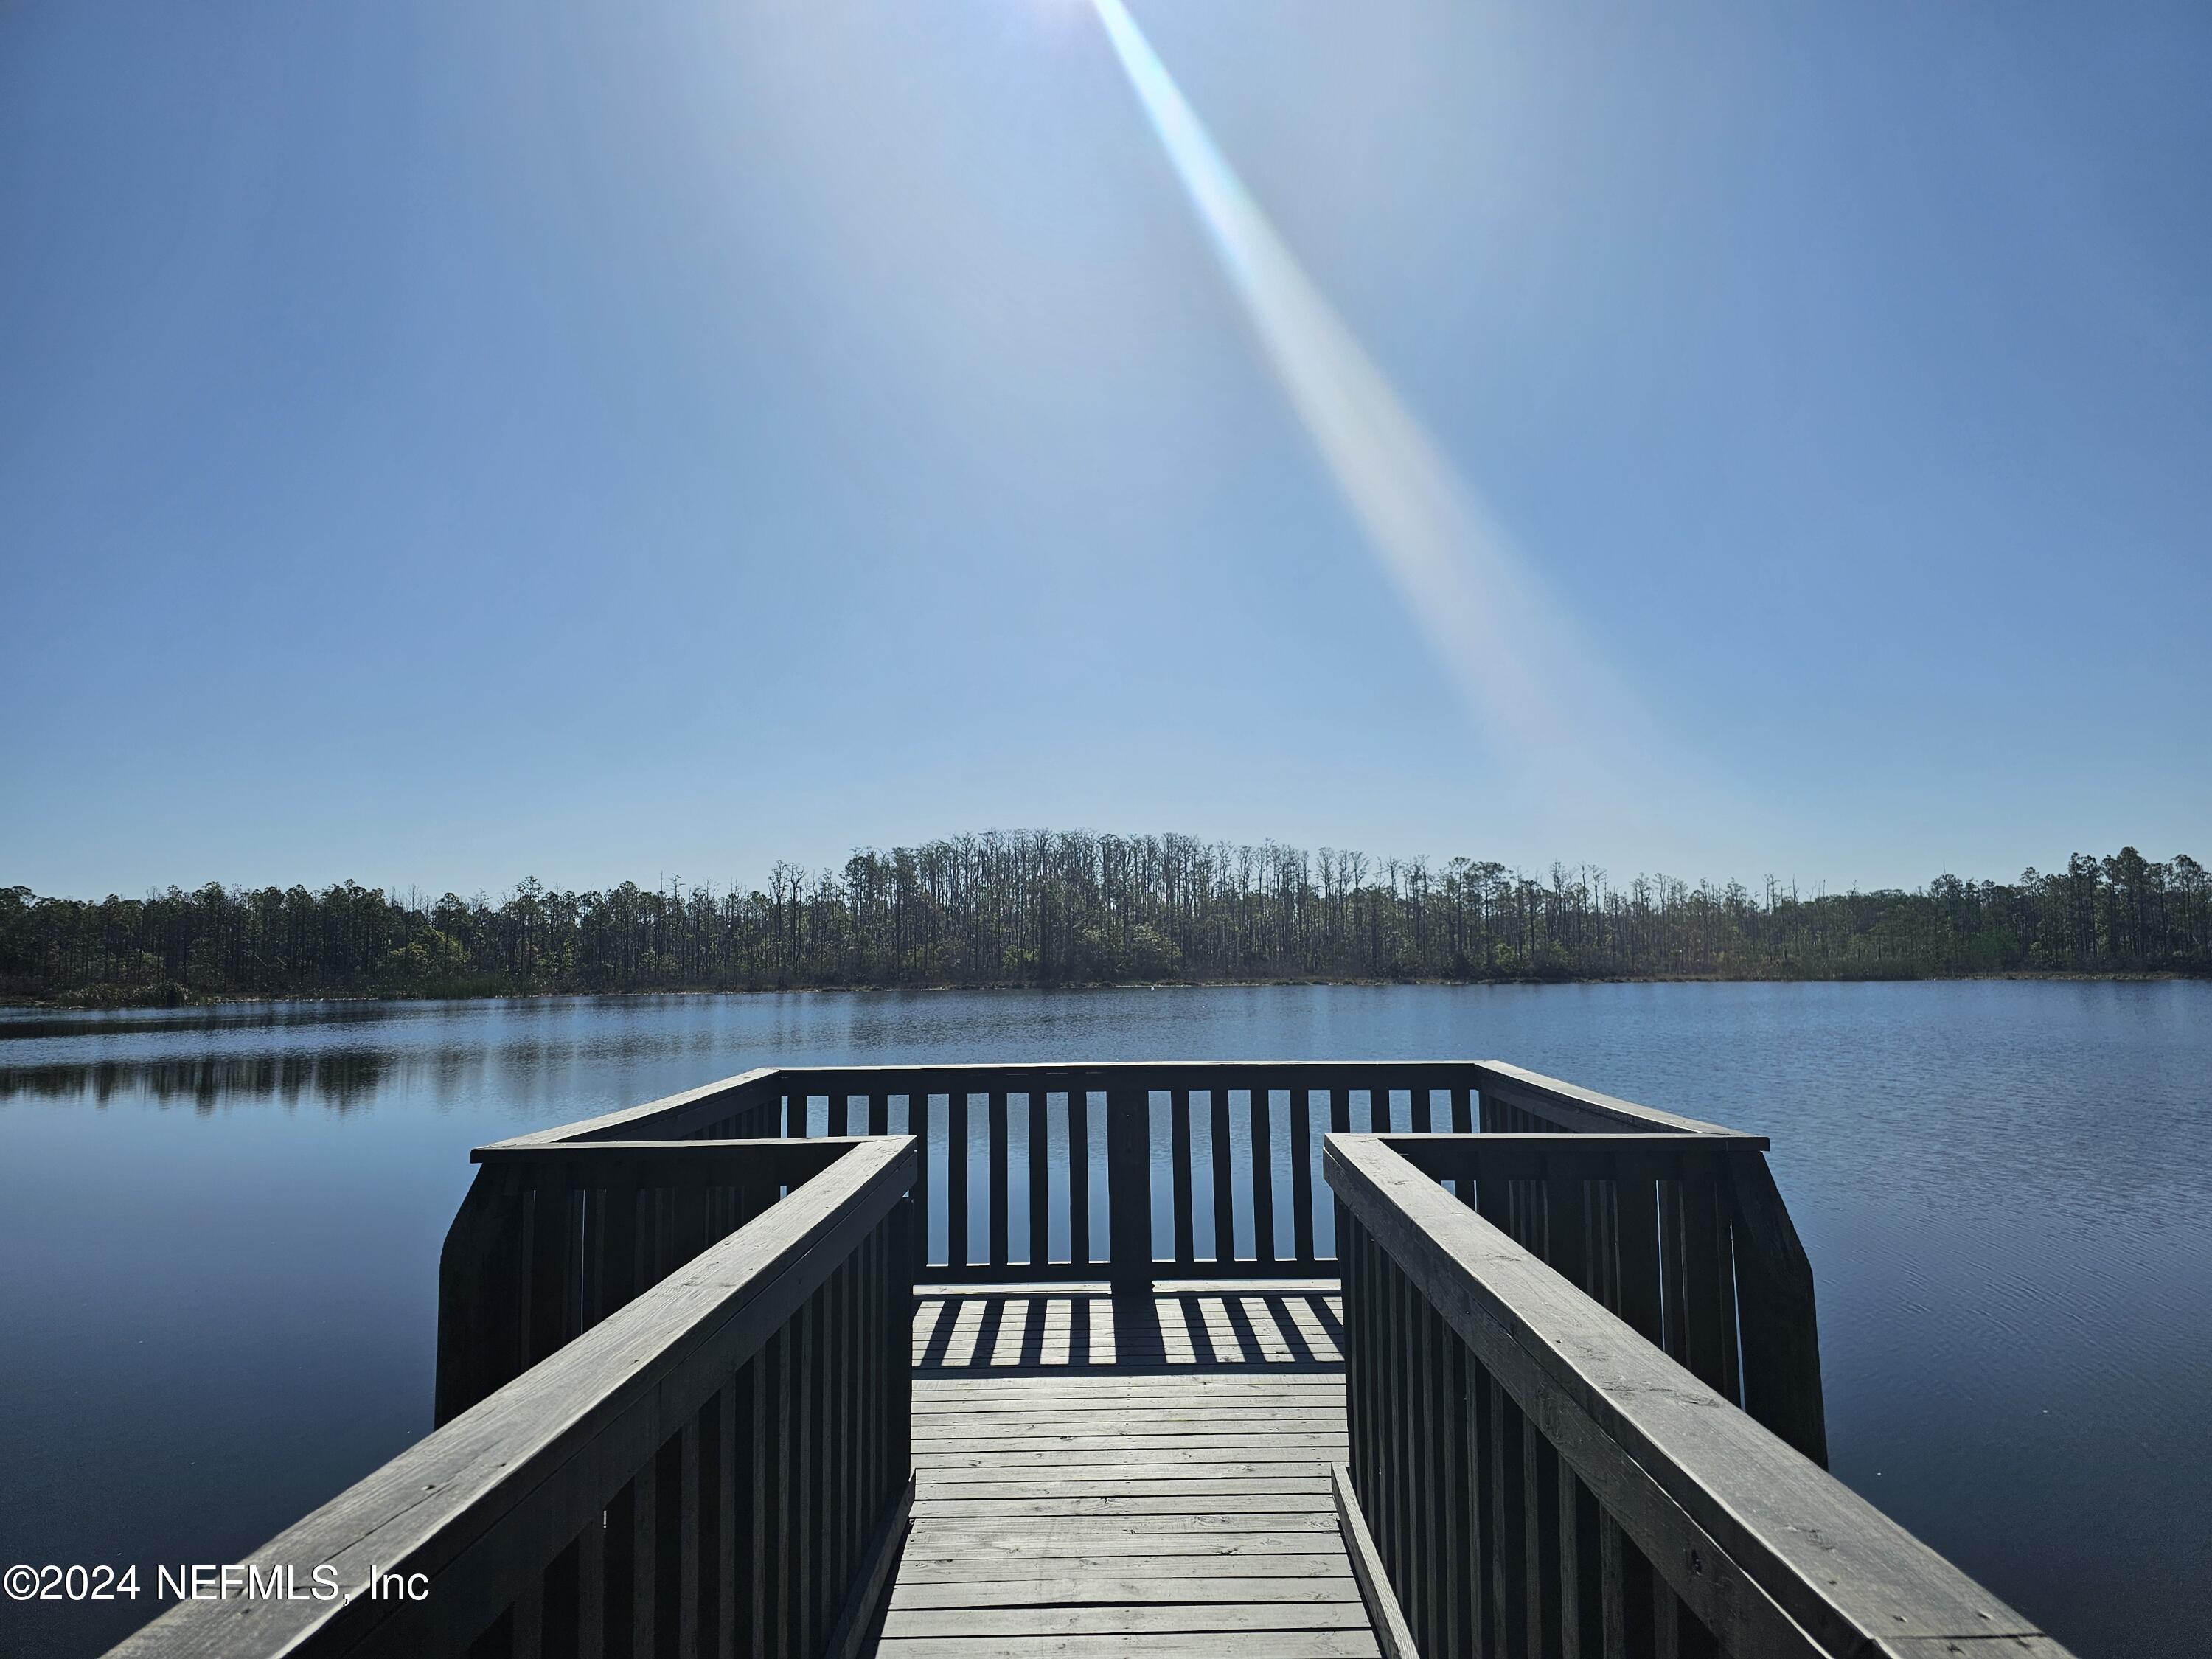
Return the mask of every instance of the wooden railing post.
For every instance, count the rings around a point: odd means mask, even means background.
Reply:
[[[1762,1153],[1742,1152],[1728,1153],[1725,1164],[1734,1220],[1735,1291],[1741,1318],[1743,1404],[1746,1411],[1815,1464],[1827,1468],[1825,1411],[1812,1267]]]
[[[1117,1082],[1109,1089],[1107,1102],[1109,1261],[1109,1280],[1115,1294],[1149,1292],[1152,1282],[1152,1205],[1149,1140],[1149,1092],[1144,1087]]]
[[[526,1273],[525,1224],[530,1196],[515,1188],[508,1171],[481,1167],[448,1231],[441,1255],[434,1423],[441,1425],[510,1381],[526,1368]]]

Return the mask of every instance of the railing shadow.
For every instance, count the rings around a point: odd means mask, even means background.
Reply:
[[[1343,1363],[1340,1298],[1333,1291],[1249,1291],[1230,1288],[1164,1288],[1153,1293],[1115,1295],[1081,1288],[1036,1290],[929,1289],[918,1295],[915,1324],[915,1363],[918,1374],[973,1371],[1088,1371],[1215,1373],[1249,1370],[1340,1371]]]

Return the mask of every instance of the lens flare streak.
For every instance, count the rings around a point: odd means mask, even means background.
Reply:
[[[1109,40],[1255,331],[1266,358],[1383,567],[1432,647],[1493,739],[1522,762],[1557,764],[1590,732],[1586,719],[1571,718],[1561,696],[1586,696],[1599,678],[1590,655],[1551,606],[1508,541],[1298,263],[1229,164],[1121,0],[1093,0]]]

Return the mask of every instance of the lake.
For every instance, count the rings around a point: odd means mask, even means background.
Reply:
[[[1770,1161],[1815,1267],[1834,1472],[2085,1656],[2198,1655],[2212,1608],[2212,984],[1993,983],[1257,988],[1061,992],[830,994],[425,1004],[298,1004],[78,1015],[0,1010],[0,1562],[155,1564],[234,1560],[428,1431],[438,1255],[480,1143],[658,1097],[763,1064],[1161,1058],[1495,1058],[1773,1139]],[[0,1603],[0,1653],[60,1658],[96,1652],[156,1612],[150,1597],[100,1606]]]

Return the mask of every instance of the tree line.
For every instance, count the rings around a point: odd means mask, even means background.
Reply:
[[[764,886],[626,883],[605,891],[553,890],[530,878],[500,897],[400,895],[347,881],[321,889],[208,885],[94,901],[40,896],[21,885],[0,890],[0,995],[98,1004],[235,995],[451,995],[660,990],[1343,979],[1486,981],[1628,978],[1886,978],[2036,971],[2092,974],[2212,971],[2212,880],[2191,856],[2153,862],[2132,848],[2001,883],[1941,876],[1924,888],[1804,896],[1768,879],[1759,890],[1556,865],[1541,876],[1477,860],[1375,859],[1357,851],[1207,843],[1190,837],[1039,831],[974,835],[854,855],[836,871],[776,865]]]

